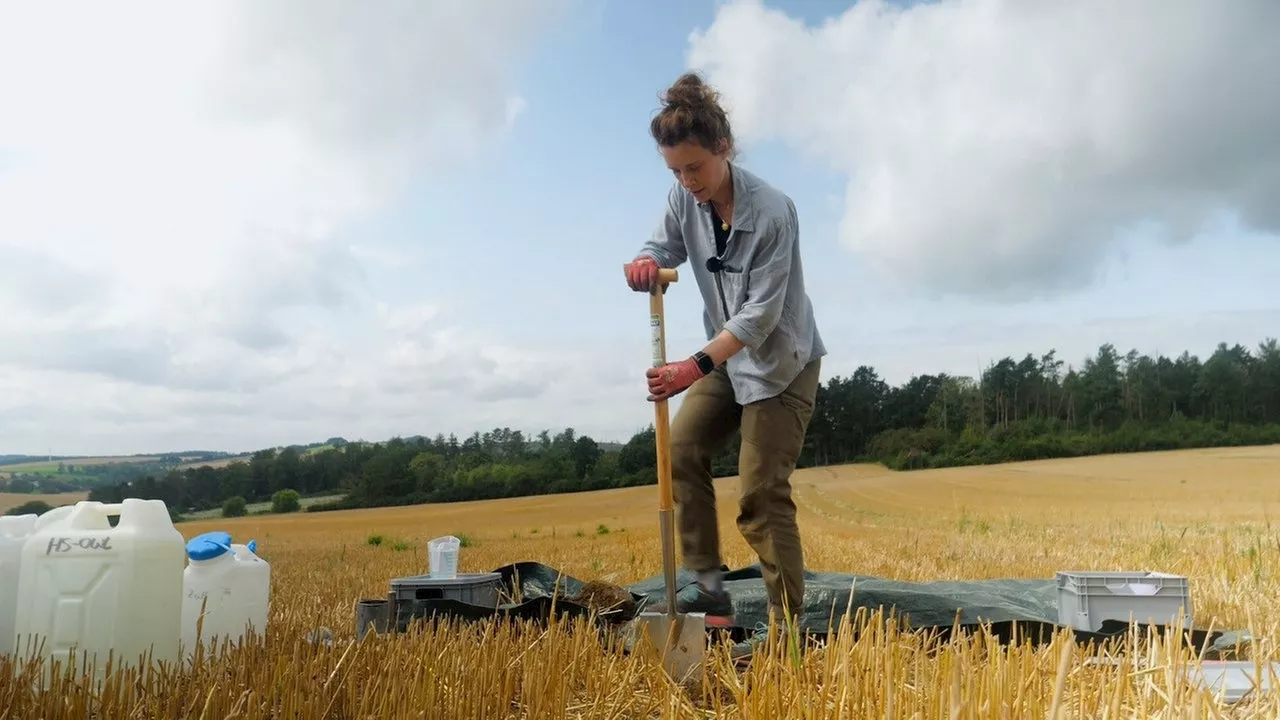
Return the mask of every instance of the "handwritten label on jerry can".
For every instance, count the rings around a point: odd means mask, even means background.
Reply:
[[[175,661],[178,657],[185,545],[162,500],[128,499],[116,505],[84,500],[67,512],[39,526],[23,546],[15,627],[17,653],[26,654],[43,641],[42,656],[65,663],[73,655],[78,662],[86,652],[98,675],[111,652],[117,664],[135,665],[149,652],[153,661]],[[114,528],[108,518],[120,517]]]
[[[103,536],[99,537],[85,537],[77,538],[57,537],[49,539],[45,554],[47,555],[56,553],[63,554],[76,550],[95,552],[107,552],[113,550],[110,536]]]

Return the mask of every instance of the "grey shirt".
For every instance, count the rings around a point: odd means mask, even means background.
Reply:
[[[664,219],[639,254],[653,257],[661,268],[675,268],[688,261],[704,301],[703,319],[708,341],[726,329],[747,346],[728,360],[727,369],[738,403],[745,404],[777,396],[788,387],[810,361],[824,356],[827,352],[816,325],[812,304],[805,290],[799,245],[798,218],[792,199],[753,174],[731,163],[734,203],[732,226],[721,261],[723,270],[713,274],[707,267],[707,259],[716,256],[716,244],[709,203],[699,203],[677,181],[670,190]]]

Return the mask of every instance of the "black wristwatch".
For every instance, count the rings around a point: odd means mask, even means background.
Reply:
[[[701,372],[705,375],[710,374],[715,368],[714,360],[708,355],[702,351],[698,351],[692,356]]]

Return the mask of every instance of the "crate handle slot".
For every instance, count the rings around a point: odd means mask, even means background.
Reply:
[[[1108,583],[1106,587],[1112,594],[1117,595],[1144,596],[1152,596],[1156,594],[1161,590],[1162,586],[1158,584],[1142,583],[1124,583],[1112,584]]]

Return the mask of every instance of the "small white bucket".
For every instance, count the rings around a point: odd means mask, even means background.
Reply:
[[[459,538],[452,536],[444,536],[429,540],[428,547],[430,577],[444,579],[455,579],[457,575],[458,557],[460,542]]]

